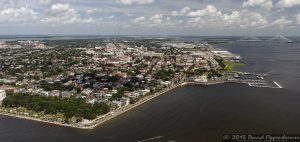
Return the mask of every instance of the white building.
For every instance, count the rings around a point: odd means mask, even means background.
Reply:
[[[48,97],[49,96],[49,92],[47,91],[41,91],[40,95],[43,96]]]
[[[4,90],[0,90],[0,102],[2,102],[6,97],[6,91]]]
[[[144,52],[142,55],[145,57],[163,57],[164,53],[150,52]]]
[[[113,103],[112,104],[118,108],[122,107],[122,102],[120,101],[115,100],[111,102]]]
[[[193,82],[200,83],[204,83],[208,82],[207,76],[199,76],[193,80],[195,81]]]
[[[49,96],[54,97],[59,97],[60,95],[60,91],[58,90],[53,90],[49,92]]]
[[[93,104],[94,104],[96,100],[94,96],[92,95],[88,95],[86,98],[86,103]]]
[[[119,100],[122,102],[122,106],[126,106],[130,104],[130,98],[124,97],[123,97]]]

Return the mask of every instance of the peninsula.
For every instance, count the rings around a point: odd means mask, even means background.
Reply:
[[[91,129],[166,92],[179,86],[189,84],[202,84],[206,85],[226,82],[245,83],[251,86],[263,87],[282,88],[276,81],[275,87],[271,86],[264,80],[265,74],[246,73],[233,71],[235,66],[243,66],[244,62],[241,57],[230,52],[218,49],[206,42],[200,43],[188,43],[169,40],[155,39],[136,39],[126,40],[117,39],[113,40],[95,39],[87,40],[55,40],[33,41],[8,41],[1,43],[0,52],[1,57],[0,61],[2,66],[0,72],[0,114],[4,115],[33,120],[70,127],[85,129]]]

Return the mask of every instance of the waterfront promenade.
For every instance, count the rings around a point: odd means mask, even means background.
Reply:
[[[153,94],[140,99],[140,100],[133,104],[131,104],[127,106],[119,108],[120,109],[113,110],[105,115],[99,116],[95,119],[87,122],[83,122],[74,124],[65,124],[57,122],[52,122],[44,120],[37,118],[26,116],[8,113],[4,112],[0,112],[0,115],[4,115],[14,117],[41,122],[43,122],[56,125],[69,127],[83,129],[93,129],[98,126],[118,116],[147,102],[157,97],[166,93],[171,90],[180,86],[183,86],[191,84],[205,85],[209,85],[225,83],[237,83],[248,84],[249,86],[256,87],[280,88],[283,88],[278,83],[274,81],[275,86],[277,87],[271,86],[258,86],[252,85],[248,82],[234,81],[220,81],[200,82],[197,83],[193,82],[186,82],[185,79],[185,75],[179,82],[160,91]]]
[[[149,101],[159,96],[164,94],[169,91],[179,86],[184,85],[185,85],[185,75],[179,82],[160,91],[153,94],[140,99],[140,100],[135,103],[112,111],[104,115],[100,116],[99,116],[95,119],[87,122],[83,122],[75,124],[65,124],[57,122],[52,122],[44,120],[37,118],[21,115],[14,114],[0,111],[0,115],[2,115],[19,118],[21,119],[25,119],[34,121],[43,122],[56,125],[68,127],[83,129],[93,129],[98,126],[120,115],[132,109]]]
[[[83,124],[76,127],[86,129],[92,129],[104,123],[105,122],[110,120],[124,113],[149,101],[159,96],[164,94],[173,89],[184,84],[184,80],[183,78],[180,82],[172,86],[166,88],[161,91],[158,92],[153,94],[154,95],[150,95],[143,98],[137,102],[121,108],[110,112],[105,116],[101,118],[101,116],[90,122],[86,124]]]

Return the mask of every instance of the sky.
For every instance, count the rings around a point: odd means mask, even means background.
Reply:
[[[275,35],[300,36],[300,0],[0,0],[0,34],[19,35],[116,35],[182,35],[205,36],[240,36],[247,35],[266,36]]]

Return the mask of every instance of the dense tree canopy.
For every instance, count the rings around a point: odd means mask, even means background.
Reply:
[[[157,71],[155,74],[155,78],[164,80],[165,81],[172,79],[174,76],[175,72],[171,70],[165,70],[164,69]]]
[[[2,106],[7,107],[25,107],[25,108],[39,112],[43,111],[47,114],[57,114],[58,112],[63,113],[66,118],[79,117],[85,118],[86,119],[90,119],[90,120],[95,118],[99,115],[108,113],[110,111],[110,107],[106,104],[102,103],[93,105],[89,104],[88,104],[82,99],[71,98],[67,100],[55,97],[42,97],[33,95],[25,94],[12,94],[14,95],[7,96],[3,101]]]
[[[62,91],[71,90],[73,89],[73,86],[72,85],[68,86],[66,86],[59,82],[54,82],[56,83],[51,84],[45,81],[42,81],[40,85],[41,85],[41,86],[45,91],[58,90]]]

